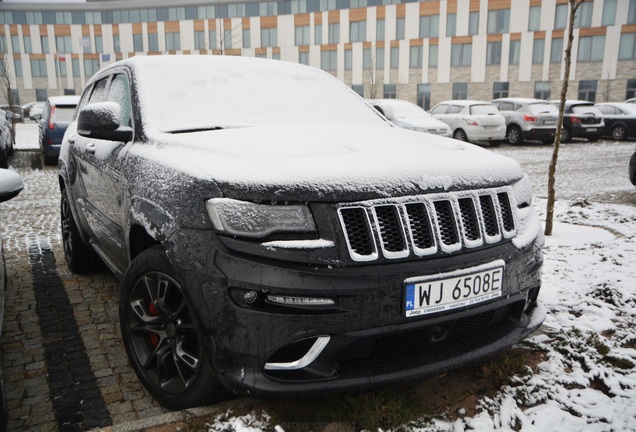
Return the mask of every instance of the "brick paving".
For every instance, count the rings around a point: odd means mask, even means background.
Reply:
[[[11,167],[22,175],[25,187],[19,196],[0,205],[0,223],[4,247],[8,281],[5,294],[5,308],[3,332],[0,342],[9,413],[8,430],[71,431],[137,422],[168,413],[153,400],[140,384],[130,366],[121,340],[118,322],[118,280],[106,269],[87,275],[77,275],[70,272],[65,263],[62,249],[59,216],[59,193],[56,168],[41,166],[37,152],[18,150],[10,162]]]

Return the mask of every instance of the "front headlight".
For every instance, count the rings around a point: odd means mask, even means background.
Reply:
[[[277,232],[296,233],[310,233],[316,231],[315,223],[309,208],[305,205],[300,204],[288,205],[279,205],[259,204],[226,198],[215,198],[207,201],[206,206],[209,217],[217,231],[231,235],[255,238],[263,238]]]
[[[518,207],[523,207],[532,205],[533,189],[532,183],[528,175],[524,173],[523,177],[512,185],[513,190]]]

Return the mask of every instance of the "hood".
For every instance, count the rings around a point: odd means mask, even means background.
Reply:
[[[290,124],[240,128],[181,134],[156,133],[150,136],[148,142],[135,144],[130,149],[131,153],[199,179],[215,182],[226,197],[245,200],[316,201],[347,201],[412,195],[433,192],[501,186],[512,183],[524,175],[516,161],[469,144],[446,138],[393,127],[334,123],[315,124]]]
[[[431,117],[397,117],[392,121],[397,125],[404,128],[415,129],[413,128],[426,129],[441,129],[448,130],[449,128],[447,124],[435,118]]]

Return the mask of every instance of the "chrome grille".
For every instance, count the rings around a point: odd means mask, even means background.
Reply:
[[[388,259],[404,258],[413,254],[417,256],[426,256],[445,253],[455,253],[463,249],[479,247],[485,244],[493,244],[516,235],[515,209],[510,187],[466,192],[427,195],[386,201],[376,201],[344,205],[337,210],[351,258],[355,261],[370,261],[379,259],[380,255]]]

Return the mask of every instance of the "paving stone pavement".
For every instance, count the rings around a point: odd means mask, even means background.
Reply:
[[[11,168],[22,175],[25,187],[19,196],[0,205],[0,222],[8,279],[5,295],[4,325],[0,345],[9,412],[9,431],[35,430],[40,431],[72,431],[131,424],[158,416],[170,420],[168,412],[152,399],[139,382],[129,365],[121,339],[118,322],[118,280],[106,269],[87,275],[76,275],[70,272],[64,261],[59,220],[59,192],[56,167],[44,167],[39,162],[39,154],[33,151],[17,151],[10,162]]]

